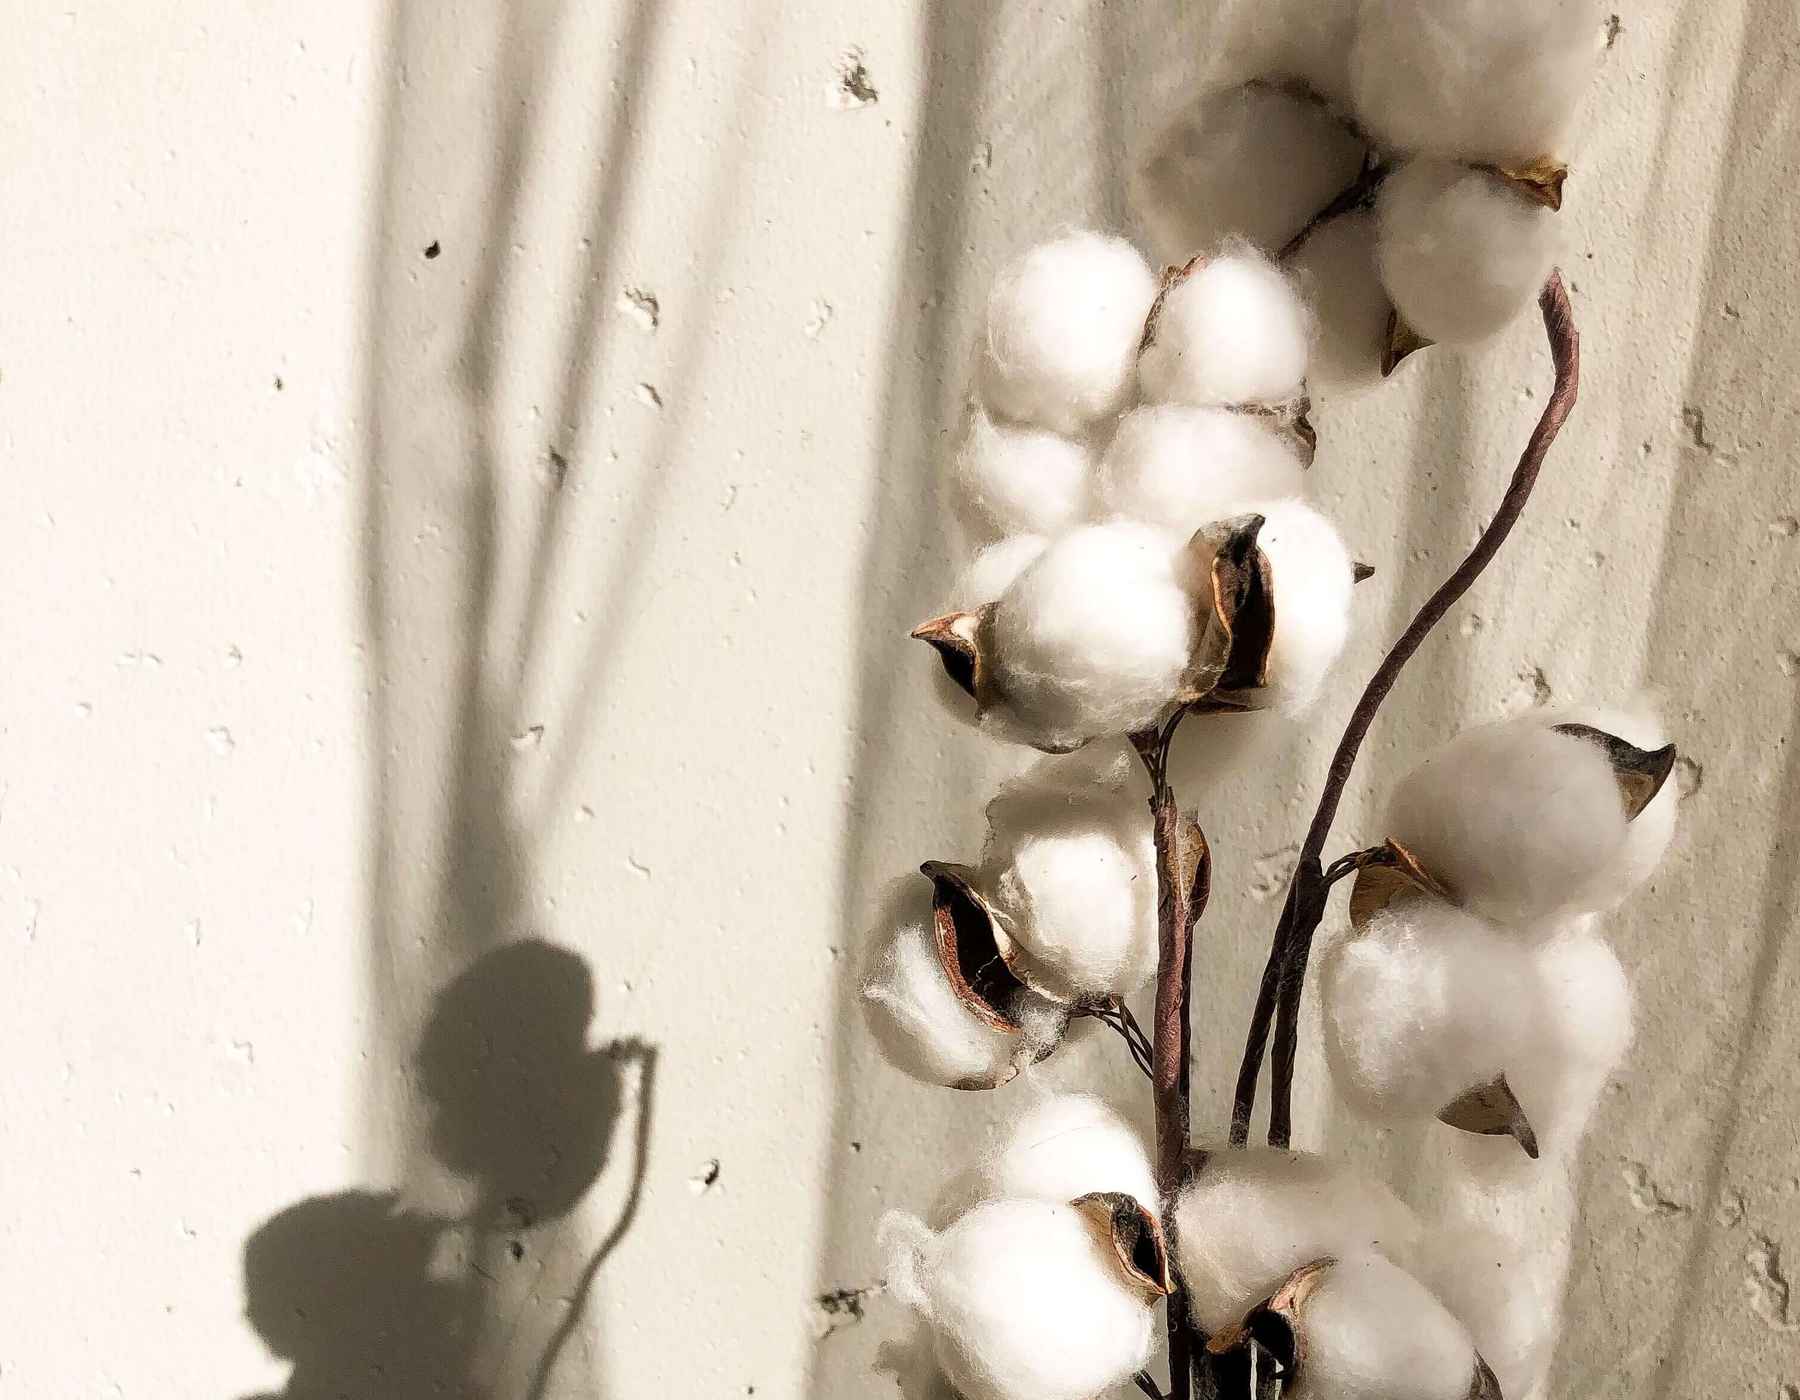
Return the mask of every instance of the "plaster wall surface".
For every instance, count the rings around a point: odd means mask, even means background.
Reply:
[[[1128,159],[1250,8],[1122,0],[611,0],[22,3],[0,48],[0,269],[0,989],[0,1396],[846,1396],[888,1393],[870,1366],[901,1325],[871,1239],[883,1208],[923,1204],[1005,1104],[916,1086],[881,1065],[854,1015],[855,958],[885,887],[925,858],[972,854],[986,794],[1013,760],[935,709],[931,662],[904,633],[939,605],[955,552],[935,484],[986,279],[1011,249],[1072,222],[1129,228]],[[1681,831],[1664,870],[1609,926],[1639,995],[1637,1046],[1605,1097],[1581,1172],[1582,1227],[1557,1397],[1800,1394],[1800,963],[1800,529],[1794,377],[1800,346],[1800,14],[1789,0],[1626,6],[1594,90],[1568,209],[1566,271],[1584,341],[1582,398],[1519,535],[1410,671],[1375,729],[1337,830],[1368,841],[1386,777],[1464,724],[1544,701],[1658,691],[1685,754]],[[1195,1123],[1222,1127],[1244,1021],[1289,858],[1355,685],[1486,518],[1549,381],[1530,319],[1476,356],[1426,352],[1370,397],[1321,405],[1317,488],[1377,577],[1362,586],[1342,682],[1309,725],[1255,766],[1189,792],[1213,835],[1220,891],[1201,931]],[[1437,1139],[1367,1127],[1332,1102],[1308,1034],[1299,1139],[1364,1155],[1406,1189]],[[1093,1038],[1052,1061],[1057,1080],[1137,1092],[1114,1045]]]

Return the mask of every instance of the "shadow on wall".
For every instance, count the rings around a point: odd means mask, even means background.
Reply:
[[[620,1212],[561,1299],[564,1315],[530,1366],[529,1400],[541,1398],[600,1269],[633,1222],[643,1188],[656,1051],[635,1039],[589,1048],[588,1035],[595,1008],[592,975],[577,954],[533,939],[487,953],[439,994],[414,1065],[431,1110],[431,1149],[470,1189],[470,1205],[459,1217],[410,1210],[395,1192],[354,1191],[307,1199],[281,1212],[252,1235],[243,1254],[247,1318],[272,1352],[294,1364],[283,1400],[422,1400],[488,1393],[495,1362],[481,1355],[481,1338],[499,1280],[482,1262],[543,1274],[555,1224],[574,1208],[616,1152],[631,1154],[631,1185]],[[635,1132],[624,1141],[619,1127],[628,1096],[636,1099]],[[524,1340],[517,1315],[506,1329],[508,1344]]]

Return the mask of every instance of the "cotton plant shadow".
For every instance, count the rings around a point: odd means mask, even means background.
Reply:
[[[281,1212],[253,1234],[244,1252],[245,1315],[271,1352],[294,1366],[281,1400],[414,1400],[491,1394],[493,1359],[480,1353],[484,1325],[505,1283],[495,1268],[549,1275],[557,1224],[577,1206],[618,1152],[630,1157],[630,1182],[618,1214],[567,1288],[561,1323],[537,1347],[525,1396],[541,1397],[604,1263],[635,1219],[646,1174],[656,1051],[635,1038],[590,1045],[595,1003],[592,974],[578,954],[532,938],[508,944],[480,958],[440,993],[413,1062],[431,1109],[430,1148],[444,1166],[471,1186],[469,1207],[454,1217],[410,1208],[397,1191],[351,1191],[308,1199]],[[514,1315],[506,1341],[509,1349],[528,1340]],[[630,1113],[637,1123],[626,1138],[619,1124]],[[522,1315],[529,1298],[511,1305]]]

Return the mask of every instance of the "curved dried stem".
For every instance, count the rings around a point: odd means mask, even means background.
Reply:
[[[1355,179],[1315,213],[1282,247],[1276,255],[1276,262],[1286,262],[1298,254],[1318,228],[1338,218],[1373,207],[1379,189],[1394,167],[1372,149],[1366,156],[1361,170]]]
[[[1291,1134],[1291,1101],[1299,1006],[1313,937],[1322,918],[1329,889],[1319,858],[1364,738],[1402,670],[1432,630],[1488,566],[1523,511],[1552,444],[1575,404],[1579,375],[1578,335],[1561,275],[1553,271],[1538,298],[1555,371],[1554,388],[1492,520],[1464,560],[1423,605],[1372,676],[1351,715],[1330,764],[1324,789],[1299,854],[1262,978],[1236,1086],[1230,1141],[1241,1147],[1247,1140],[1258,1080],[1269,1041],[1271,1018],[1275,1018],[1268,1141],[1286,1147]]]

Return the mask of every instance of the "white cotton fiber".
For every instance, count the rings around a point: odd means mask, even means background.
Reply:
[[[1652,800],[1629,822],[1625,845],[1612,870],[1613,895],[1610,904],[1622,900],[1649,879],[1665,855],[1674,834],[1681,791],[1672,773]],[[1582,724],[1618,738],[1646,752],[1660,750],[1671,740],[1659,716],[1647,702],[1619,707],[1580,706],[1556,709],[1545,716],[1551,724]]]
[[[1126,240],[1078,230],[1031,249],[999,272],[988,300],[981,382],[987,405],[1004,419],[1071,434],[1122,409],[1131,391],[1136,353],[1158,280],[1142,256]]]
[[[1249,72],[1298,81],[1346,109],[1350,90],[1349,64],[1355,33],[1359,0],[1258,0],[1231,13],[1218,66],[1229,72]]]
[[[1127,1281],[1110,1245],[1092,1219],[1070,1205],[1028,1200],[998,1200],[979,1205],[935,1237],[912,1217],[889,1215],[881,1228],[890,1284],[931,1326],[939,1365],[964,1400],[1087,1400],[1135,1373],[1149,1359],[1153,1315],[1147,1298]]]
[[[1555,264],[1559,244],[1554,212],[1525,197],[1496,176],[1446,161],[1415,159],[1386,180],[1377,198],[1377,261],[1383,285],[1405,324],[1429,341],[1449,345],[1470,345],[1496,334],[1533,300]]]
[[[1000,734],[1052,750],[1073,748],[1094,736],[1125,734],[1152,721],[1177,689],[1189,662],[1195,631],[1192,566],[1182,538],[1129,521],[1078,528],[1056,540],[1019,576],[998,602],[993,624],[995,688],[1001,703],[985,717]]]
[[[1391,305],[1376,265],[1376,218],[1371,211],[1342,216],[1319,226],[1289,263],[1313,312],[1314,335],[1308,367],[1308,388],[1313,394],[1354,393],[1380,383]]]
[[[1099,499],[1107,512],[1190,534],[1206,523],[1242,513],[1246,502],[1297,495],[1304,490],[1305,472],[1292,439],[1270,417],[1218,408],[1162,404],[1139,407],[1121,417],[1098,471]]]
[[[1089,506],[1091,475],[1090,450],[1081,442],[1051,431],[997,422],[978,409],[969,414],[954,460],[954,485],[959,514],[973,539],[990,540],[1020,532],[1053,534],[1086,517]]]
[[[1255,542],[1267,559],[1273,584],[1275,624],[1262,702],[1292,715],[1311,705],[1348,639],[1354,574],[1352,560],[1334,525],[1306,502],[1290,498],[1250,504],[1247,508],[1265,517]]]
[[[1101,1099],[1089,1094],[1052,1092],[1031,1103],[1007,1126],[994,1153],[952,1180],[933,1207],[933,1221],[946,1225],[984,1199],[1025,1199],[1064,1204],[1094,1192],[1122,1192],[1157,1212],[1159,1197],[1144,1137]]]
[[[1134,173],[1133,199],[1151,232],[1155,251],[1166,262],[1181,265],[1197,250],[1216,247],[1228,237],[1241,237],[1273,254],[1359,173],[1365,147],[1326,107],[1264,82],[1210,89],[1189,101],[1158,135]]]
[[[1206,406],[1286,404],[1303,391],[1310,327],[1307,311],[1290,279],[1269,259],[1247,245],[1230,245],[1203,263],[1169,291],[1158,317],[1153,340],[1140,356],[1138,369],[1140,389],[1148,401]]]
[[[1403,898],[1390,905],[1361,930],[1334,941],[1322,961],[1321,996],[1327,1057],[1339,1090],[1362,1109],[1383,1118],[1431,1118],[1467,1091],[1511,1070],[1531,1042],[1540,995],[1532,952],[1482,919],[1432,898]]]
[[[1608,1079],[1621,1062],[1632,1041],[1632,999],[1628,977],[1611,947],[1594,931],[1595,919],[1579,919],[1536,951],[1536,970],[1540,988],[1539,1021],[1530,1056],[1519,1063],[1514,1091],[1537,1129],[1545,1154],[1575,1150]]]
[[[1288,1392],[1297,1400],[1467,1400],[1476,1369],[1475,1348],[1465,1327],[1417,1279],[1376,1252],[1340,1258],[1301,1305],[1297,1328],[1303,1356],[1296,1383]]]
[[[1555,732],[1540,711],[1465,731],[1407,775],[1394,790],[1388,811],[1387,833],[1406,847],[1466,907],[1534,941],[1549,936],[1564,916],[1616,902],[1627,837],[1625,810],[1611,764],[1597,745]]]
[[[1019,534],[1006,537],[980,550],[965,568],[953,590],[950,602],[955,609],[970,611],[997,600],[1042,552],[1049,542],[1043,535]]]
[[[1392,148],[1502,164],[1558,155],[1600,50],[1602,10],[1596,0],[1363,0],[1351,66],[1357,112],[1381,144]]]
[[[1178,1198],[1175,1215],[1178,1256],[1196,1322],[1208,1331],[1217,1331],[1269,1296],[1296,1267],[1326,1256],[1341,1257],[1376,1249],[1395,1259],[1409,1260],[1417,1246],[1418,1227],[1410,1212],[1384,1186],[1355,1172],[1348,1165],[1309,1154],[1268,1148],[1218,1149]]]
[[[1494,1372],[1504,1397],[1527,1397],[1547,1373],[1559,1331],[1562,1294],[1569,1260],[1568,1221],[1552,1222],[1528,1235],[1458,1219],[1443,1221],[1425,1237],[1420,1278],[1468,1330],[1475,1347]]]
[[[1018,946],[1017,972],[1027,983],[1062,1002],[1085,1001],[1134,992],[1154,976],[1158,959],[1157,896],[1154,843],[1147,803],[1125,783],[1095,785],[1085,788],[1056,787],[1036,781],[1006,790],[988,806],[989,832],[982,865],[982,881],[1009,924]]]
[[[930,885],[916,880],[917,892],[909,890],[892,925],[878,930],[864,972],[861,1001],[869,1029],[888,1059],[899,1069],[924,1082],[953,1087],[1001,1083],[1057,1042],[1063,1027],[1063,1013],[1033,997],[1021,1012],[1022,1035],[1005,1032],[988,1025],[958,999],[939,961],[932,926]]]

